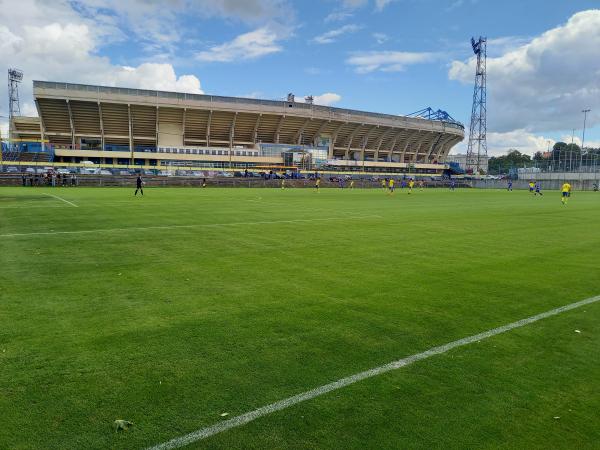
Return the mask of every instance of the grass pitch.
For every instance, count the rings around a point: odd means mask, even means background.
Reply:
[[[0,193],[0,449],[142,448],[154,445],[231,417],[332,381],[436,346],[560,306],[600,294],[600,195],[576,192],[567,207],[555,191],[536,199],[526,192],[425,190],[388,196],[380,190],[350,190],[208,189],[146,189],[144,198],[133,197],[133,189],[1,188]],[[347,387],[194,444],[190,448],[228,449],[233,448],[598,448],[600,437],[600,303],[596,303]],[[116,418],[134,421],[131,431],[115,433],[110,425]]]

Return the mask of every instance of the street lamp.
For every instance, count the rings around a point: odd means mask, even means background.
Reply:
[[[582,163],[584,146],[585,142],[585,136],[586,126],[587,114],[592,111],[590,110],[592,109],[585,109],[581,111],[584,113],[584,122],[582,138],[582,143],[580,155],[580,169],[582,165]]]

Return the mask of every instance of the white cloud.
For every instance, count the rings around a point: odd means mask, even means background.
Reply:
[[[554,28],[527,42],[521,43],[497,57],[488,57],[488,122],[492,131],[503,133],[520,129],[536,133],[581,127],[582,119],[581,109],[591,108],[592,112],[588,117],[588,128],[600,124],[600,59],[597,52],[600,47],[600,10],[588,10],[573,15],[566,24]],[[448,78],[469,84],[473,83],[475,59],[465,61],[452,61]]]
[[[200,52],[196,55],[198,60],[210,62],[230,62],[234,61],[255,59],[270,54],[280,52],[283,48],[276,42],[279,38],[276,32],[268,27],[263,27],[253,31],[239,35],[231,41],[210,48],[209,50]]]
[[[373,38],[376,40],[377,44],[381,44],[380,45],[386,42],[390,39],[389,36],[384,33],[378,32],[376,32],[372,34]]]
[[[328,93],[330,92],[319,95],[313,96],[313,103],[319,105],[326,106],[330,106],[341,101],[342,97],[341,95],[334,93]],[[305,103],[305,97],[296,97],[295,101],[301,103]]]
[[[341,21],[348,19],[354,16],[354,14],[348,11],[334,11],[326,16],[324,20],[325,23]]]
[[[369,0],[342,0],[342,4],[345,8],[352,9],[356,9],[365,6],[369,4]],[[374,0],[375,10],[380,11],[386,7],[389,4],[396,0]]]
[[[173,66],[166,62],[159,63],[151,62],[142,63],[133,68],[114,64],[107,58],[98,55],[98,51],[105,43],[120,39],[121,30],[110,19],[103,17],[91,19],[74,9],[73,5],[65,0],[53,2],[30,0],[20,0],[18,8],[0,8],[0,72],[6,74],[7,69],[13,65],[24,71],[24,79],[20,86],[21,114],[35,116],[36,112],[32,97],[32,79],[48,80],[154,89],[202,93],[200,81],[195,75],[177,75]],[[0,98],[5,99],[7,95],[6,83],[0,83]],[[8,115],[4,101],[0,115]]]
[[[202,19],[216,17],[236,20],[252,24],[263,23],[270,20],[285,22],[293,19],[294,13],[287,0],[168,0],[164,1],[146,0],[79,0],[74,2],[84,15],[95,18],[106,11],[115,16],[142,41],[150,41],[157,45],[161,45],[169,48],[176,42],[180,41],[185,30],[177,24],[181,16],[194,17]],[[66,0],[57,0],[61,2]]]
[[[360,8],[370,4],[370,0],[341,0],[341,4],[343,9],[348,10],[352,10]],[[388,5],[397,0],[374,0],[373,3],[376,11],[381,11]]]
[[[368,4],[369,0],[342,0],[342,5],[346,8],[351,9],[355,9],[364,6]]]
[[[314,103],[319,105],[328,106],[332,105],[341,101],[342,98],[341,95],[334,93],[325,93],[320,95],[314,96]]]
[[[376,10],[380,11],[382,10],[389,4],[395,0],[375,0],[375,2]]]
[[[417,64],[427,63],[435,61],[438,57],[436,53],[419,52],[383,51],[374,51],[358,53],[346,60],[346,63],[354,67],[357,73],[369,73],[378,70],[385,72],[392,72],[403,71],[407,66]]]
[[[489,156],[495,156],[507,153],[511,149],[516,149],[523,153],[531,155],[538,151],[545,152],[550,147],[551,149],[556,140],[528,132],[521,129],[503,133],[491,132],[487,134],[488,140],[488,150]]]
[[[118,86],[133,86],[143,89],[181,92],[203,94],[200,81],[195,75],[185,75],[177,76],[172,65],[165,63],[145,63],[135,67],[121,67],[114,71],[113,75],[103,75],[104,79],[109,80],[109,83]]]
[[[576,144],[581,147],[582,143],[582,137],[577,135],[565,134],[561,136],[560,141],[570,144],[572,142]],[[600,141],[594,140],[589,140],[586,135],[586,139],[584,144],[586,149],[593,148],[600,148]],[[580,129],[578,133],[581,133]]]
[[[522,153],[532,155],[538,151],[545,152],[548,148],[548,144],[551,149],[556,140],[540,135],[533,134],[522,129],[502,133],[492,132],[488,132],[487,136],[488,146],[488,156],[499,156],[505,154],[510,150],[515,149]],[[466,139],[453,148],[452,154],[467,153],[468,135]]]
[[[362,27],[353,24],[349,24],[336,29],[332,30],[320,35],[313,38],[313,42],[320,44],[329,44],[335,42],[337,38],[345,34],[353,33],[359,31]]]
[[[304,69],[304,72],[309,75],[319,75],[323,73],[323,71],[321,68],[315,67],[308,67]]]

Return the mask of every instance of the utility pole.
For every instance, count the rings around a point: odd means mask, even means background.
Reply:
[[[582,144],[580,154],[580,170],[581,170],[583,158],[583,153],[585,141],[586,124],[587,116],[588,113],[592,110],[588,108],[581,111],[584,113],[584,122],[582,138]]]

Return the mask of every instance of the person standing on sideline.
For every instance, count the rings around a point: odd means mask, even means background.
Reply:
[[[136,189],[134,195],[135,196],[137,196],[138,190],[140,191],[142,196],[144,195],[143,192],[143,181],[140,174],[138,176],[136,180]]]

